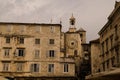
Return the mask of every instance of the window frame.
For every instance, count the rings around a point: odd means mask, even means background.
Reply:
[[[49,50],[49,57],[55,57],[55,50]]]
[[[10,49],[9,48],[5,48],[4,51],[4,57],[9,57],[10,55]]]
[[[6,37],[6,43],[8,44],[11,42],[10,39],[11,41],[10,37]]]
[[[49,73],[53,73],[54,71],[54,66],[55,68],[54,64],[48,64],[48,71]]]
[[[35,30],[36,33],[40,33],[41,31],[41,27],[40,26],[36,26],[35,29]]]
[[[3,71],[7,72],[10,71],[10,63],[8,62],[4,62],[3,65]]]
[[[40,58],[40,50],[35,50],[34,55],[35,60],[36,59]]]
[[[22,72],[24,67],[24,63],[20,62],[21,63],[17,63],[16,66],[16,71],[18,72]]]
[[[65,63],[64,64],[64,70],[65,74],[67,72],[69,72],[69,64]]]
[[[17,48],[15,52],[15,56],[20,57],[24,57],[25,55],[25,48]],[[22,51],[21,52],[21,50],[22,50]]]
[[[40,72],[40,64],[36,63],[32,63],[34,64],[31,64],[31,68],[30,71],[33,72],[37,73]]]
[[[24,37],[20,37],[19,39],[19,43],[22,44],[24,44]]]
[[[36,37],[35,42],[36,45],[40,44],[40,40],[41,39],[37,38]]]
[[[53,33],[55,32],[55,27],[54,26],[50,26],[50,32]]]
[[[49,44],[51,45],[55,44],[55,39],[49,39]]]

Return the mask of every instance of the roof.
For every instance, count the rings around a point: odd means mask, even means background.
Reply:
[[[80,28],[80,29],[75,32],[87,32],[82,28]]]
[[[92,40],[91,39],[90,43],[99,43],[100,41],[99,37],[98,39]]]
[[[61,24],[57,24],[45,23],[27,23],[15,22],[0,22],[0,24],[13,24],[26,25],[35,25],[48,26],[63,26]]]
[[[90,75],[89,74],[86,78],[87,80],[91,79],[98,78],[105,76],[103,77],[109,77],[109,79],[112,74],[112,76],[119,75],[120,75],[120,69],[118,68],[115,69],[110,71],[101,72]],[[114,77],[113,76],[113,78],[114,78]]]
[[[104,30],[106,30],[106,29],[110,24],[109,20],[98,33],[100,36],[101,34]]]
[[[115,4],[115,8],[114,9],[108,18],[109,20],[111,18],[118,9],[119,7],[120,9],[120,0],[118,3],[116,0]]]

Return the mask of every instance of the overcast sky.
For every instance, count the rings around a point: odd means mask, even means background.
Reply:
[[[87,31],[87,42],[91,40],[95,39],[99,37],[98,35],[98,31],[104,26],[107,21],[107,18],[110,14],[114,8],[115,1],[120,1],[120,0],[0,0],[0,22],[22,22],[39,23],[50,23],[52,18],[52,23],[60,23],[60,17],[62,22],[63,28],[62,26],[62,31],[67,31],[70,25],[69,24],[69,19],[73,12],[73,14],[76,19],[76,27],[77,29],[81,28],[81,27]]]

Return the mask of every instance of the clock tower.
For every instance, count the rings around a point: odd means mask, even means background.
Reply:
[[[75,22],[76,19],[74,18],[73,13],[70,19],[69,18],[70,22],[70,25],[69,32],[75,32],[76,31]]]
[[[70,24],[69,31],[68,30],[65,34],[65,41],[66,55],[67,57],[71,56],[72,57],[79,57],[77,56],[81,57],[81,39],[79,33],[76,31],[75,22],[76,19],[74,18],[73,13],[71,17],[69,20]]]

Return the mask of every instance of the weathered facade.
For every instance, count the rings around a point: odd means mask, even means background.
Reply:
[[[120,65],[120,2],[116,2],[115,7],[113,11],[108,18],[108,21],[105,25],[100,31],[99,33],[100,37],[101,51],[101,61],[102,59],[101,64],[101,70],[104,71],[112,69],[114,67],[119,67]]]
[[[101,64],[100,57],[100,43],[99,39],[94,40],[90,41],[90,47],[91,61],[91,74],[94,74],[100,72],[100,62]]]
[[[109,14],[108,21],[99,32],[100,38],[100,54],[97,56],[95,57],[99,58],[96,60],[99,61],[99,62],[95,62],[98,64],[97,66],[99,66],[99,64],[98,63],[100,62],[100,69],[97,73],[92,74],[86,77],[87,80],[119,80],[120,70],[120,2],[118,2],[116,1],[114,9],[110,15]],[[94,66],[93,62],[91,65],[93,65],[92,68],[93,69],[98,69],[94,67]],[[98,52],[99,47],[95,47],[94,49],[96,50],[96,48],[97,48]],[[97,52],[93,50],[93,53]],[[93,55],[91,54],[91,56],[95,56]],[[95,58],[90,57],[93,59]],[[99,43],[98,45],[99,46]]]
[[[59,76],[65,77],[69,76],[70,77],[74,77],[75,75],[75,68],[74,59],[66,57],[62,57],[61,59],[60,53],[61,54],[60,50],[61,48],[60,44],[62,43],[60,42],[61,36],[61,25],[59,24],[35,24],[17,23],[0,23],[0,64],[0,74],[6,77],[47,77],[61,77]]]
[[[86,42],[86,38],[83,36],[87,34],[83,31],[77,31],[74,24],[75,24],[75,18],[72,16],[70,19],[70,24],[71,24],[68,32],[65,33],[61,32],[61,28],[62,28],[61,24],[48,24],[28,23],[11,23],[1,22],[0,25],[0,75],[5,76],[3,77],[11,78],[19,80],[23,80],[43,79],[66,79],[64,80],[76,79],[79,68],[79,65],[81,60],[80,59],[82,55],[81,50],[81,42]],[[83,39],[82,41],[80,40]]]

